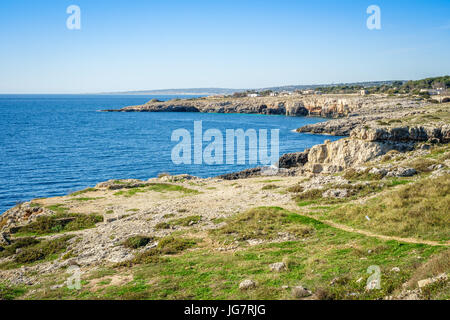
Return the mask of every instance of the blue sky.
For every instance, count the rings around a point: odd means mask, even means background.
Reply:
[[[402,0],[338,1],[264,1],[226,0],[190,1],[152,0],[141,1],[85,0],[56,1],[2,0],[0,4],[0,93],[80,93],[131,90],[206,87],[256,88],[279,85],[329,83],[397,79],[413,79],[450,74],[450,1],[406,1]],[[67,30],[66,25],[66,8],[73,3],[81,8],[81,30]],[[367,30],[367,7],[374,4],[381,8],[381,30]]]

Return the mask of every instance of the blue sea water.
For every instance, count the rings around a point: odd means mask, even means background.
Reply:
[[[25,201],[39,197],[48,197],[62,195],[91,186],[110,179],[132,178],[145,179],[151,178],[162,172],[174,174],[186,173],[202,177],[210,177],[255,166],[250,164],[242,165],[174,165],[171,160],[171,152],[176,143],[171,141],[172,131],[179,128],[185,128],[193,131],[195,121],[202,121],[203,129],[216,128],[225,134],[225,129],[280,129],[280,154],[304,150],[327,139],[335,140],[339,137],[295,133],[291,131],[303,125],[325,121],[318,118],[294,117],[236,114],[170,113],[104,113],[97,110],[117,108],[144,103],[153,98],[167,100],[175,96],[97,95],[0,95],[0,214],[20,201]]]

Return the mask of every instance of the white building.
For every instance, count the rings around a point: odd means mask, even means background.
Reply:
[[[441,93],[441,91],[436,89],[422,89],[421,88],[420,93],[428,93],[430,95],[437,95]]]
[[[248,97],[257,97],[260,95],[256,93],[251,93],[246,96]]]

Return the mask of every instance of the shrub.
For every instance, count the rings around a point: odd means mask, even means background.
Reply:
[[[48,258],[52,255],[62,252],[67,248],[67,242],[74,236],[65,236],[46,241],[30,247],[26,247],[15,256],[14,261],[21,264],[31,263],[39,260],[43,260]]]
[[[289,187],[287,190],[288,192],[295,193],[300,193],[304,191],[304,188],[300,185],[294,185],[296,186]]]
[[[138,235],[139,236],[133,236],[125,240],[122,244],[126,247],[133,249],[136,249],[145,246],[150,242],[156,239],[153,237],[142,236]]]
[[[164,238],[159,241],[157,248],[160,254],[176,254],[181,252],[189,248],[193,247],[196,243],[196,241],[191,239],[180,238],[172,237],[174,236],[170,236]]]
[[[34,238],[30,237],[25,237],[27,238],[21,238],[14,240],[13,241],[10,245],[5,247],[3,251],[0,252],[0,257],[5,257],[10,256],[15,254],[17,249],[32,246],[38,244],[40,241]]]
[[[63,213],[50,216],[41,216],[36,219],[36,221],[30,223],[30,224],[17,228],[14,233],[29,233],[41,235],[68,231],[72,231],[95,227],[95,224],[103,221],[103,218],[104,217],[92,214],[89,215],[72,213],[72,214]]]
[[[275,189],[280,187],[278,186],[273,184],[269,184],[267,185],[263,187],[262,186],[262,190],[270,190]]]
[[[27,291],[23,289],[18,287],[14,287],[10,285],[4,283],[0,283],[0,300],[12,300],[19,296],[23,295],[23,294]]]

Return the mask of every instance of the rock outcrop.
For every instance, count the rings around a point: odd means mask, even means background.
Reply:
[[[306,150],[302,152],[290,153],[282,155],[279,160],[279,168],[283,168],[287,169],[289,168],[302,166],[308,161],[308,157],[309,149]]]
[[[413,141],[417,142],[422,141],[431,141],[443,143],[450,142],[450,125],[434,126],[431,125],[427,126],[414,126],[386,127],[379,126],[374,128],[372,127],[359,127],[353,130],[350,135],[352,138],[361,139],[368,141]]]
[[[379,96],[367,97],[363,97],[353,94],[342,94],[340,95],[299,95],[268,97],[252,97],[238,98],[230,97],[226,98],[220,97],[213,97],[186,99],[174,99],[167,101],[152,100],[143,105],[131,106],[120,109],[116,109],[102,110],[109,112],[199,112],[222,113],[240,113],[274,115],[301,116],[340,117],[349,116],[356,112],[358,114],[367,114],[374,109],[385,112],[388,108],[390,110],[395,106],[401,105],[406,108],[417,106],[416,102],[410,99],[401,98],[395,99]]]
[[[411,144],[391,142],[374,142],[355,139],[347,138],[336,141],[314,146],[309,152],[308,157],[308,161],[305,165],[306,169],[314,173],[333,173],[338,172],[350,167],[359,165],[372,160],[379,156],[383,155],[391,150],[405,151],[413,148]]]

